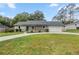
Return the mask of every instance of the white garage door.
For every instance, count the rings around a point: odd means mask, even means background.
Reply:
[[[48,29],[49,27],[49,32],[62,32],[62,27],[61,27],[49,26]]]

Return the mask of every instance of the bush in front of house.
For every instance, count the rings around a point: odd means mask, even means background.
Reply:
[[[8,28],[10,29],[6,29],[5,32],[14,32],[14,29],[12,28]]]

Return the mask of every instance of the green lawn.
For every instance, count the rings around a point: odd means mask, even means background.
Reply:
[[[57,54],[61,54],[59,55],[66,54],[70,54],[68,55],[73,54],[79,54],[79,36],[77,35],[69,35],[63,34],[65,35],[59,34],[61,35],[57,34],[40,34],[36,35],[33,35],[25,37],[17,38],[13,40],[9,40],[1,42],[0,43],[0,54],[15,54],[19,55],[20,54],[24,54],[22,55],[26,54],[31,55],[29,54],[36,55],[43,54],[41,55],[46,54],[44,55],[49,54],[55,54],[53,55]]]
[[[0,38],[2,36],[6,36],[11,35],[20,34],[22,32],[0,32]]]
[[[68,32],[79,33],[79,29],[69,29],[71,30],[66,30],[66,32]]]

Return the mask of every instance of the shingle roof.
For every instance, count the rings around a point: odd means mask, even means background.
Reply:
[[[28,21],[24,22],[19,22],[14,25],[46,25],[46,21]]]
[[[59,21],[49,21],[51,22],[47,22],[48,26],[63,26],[65,25],[61,22]]]
[[[49,22],[45,21],[28,21],[24,22],[19,22],[14,25],[17,26],[25,26],[23,25],[29,26],[42,25],[55,26],[61,26],[65,25],[61,22],[55,21],[47,21]]]

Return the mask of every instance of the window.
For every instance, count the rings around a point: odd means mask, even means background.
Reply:
[[[29,27],[27,25],[26,27],[26,31],[28,31]]]
[[[16,32],[18,32],[18,29],[16,29]]]
[[[20,25],[19,27],[19,31],[21,32]]]
[[[20,25],[19,28],[20,30]]]
[[[32,26],[32,29],[34,29],[34,26]]]
[[[45,26],[42,27],[45,28]]]

